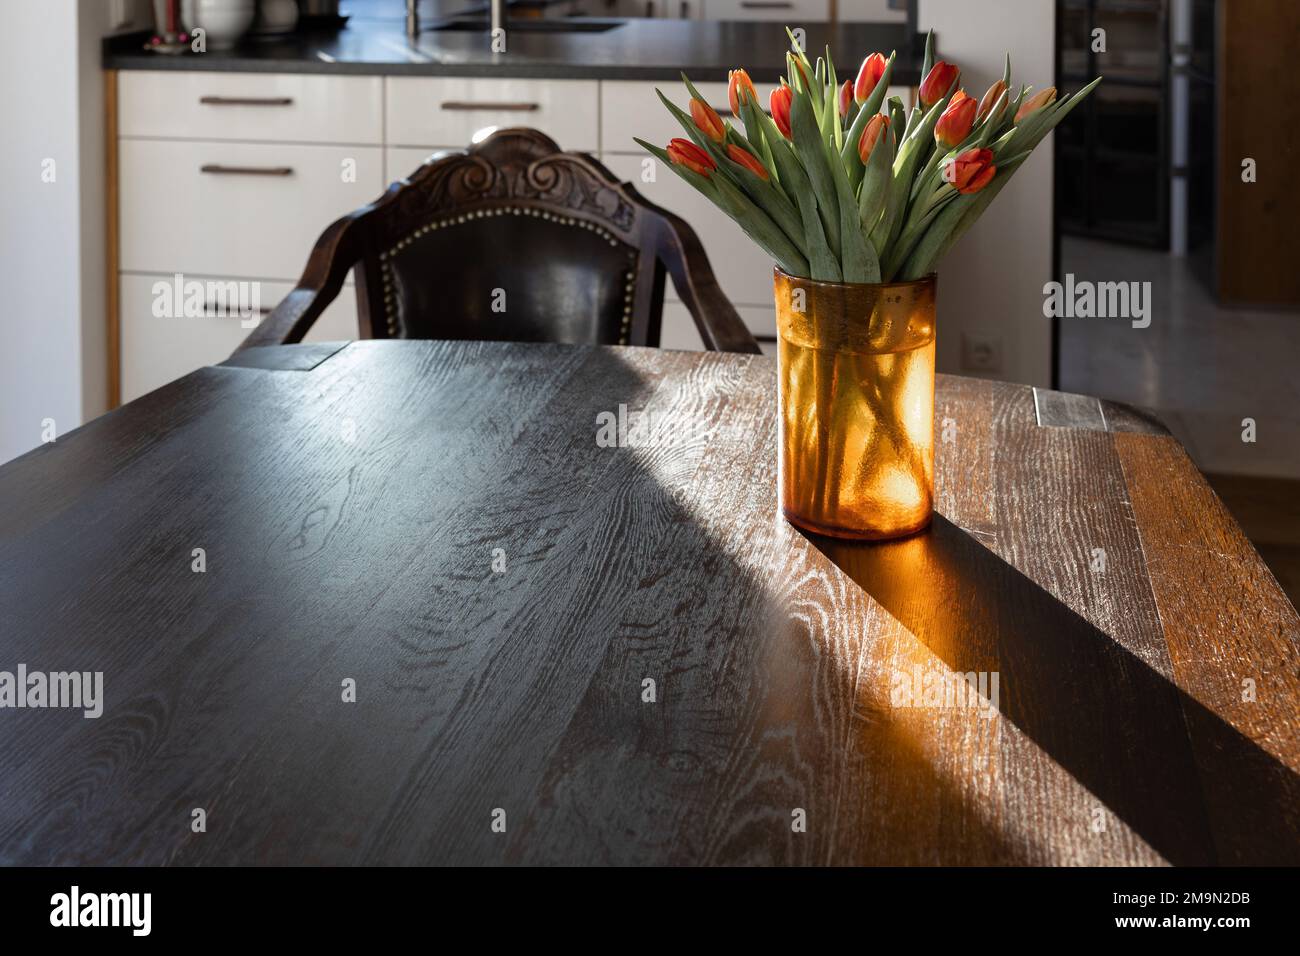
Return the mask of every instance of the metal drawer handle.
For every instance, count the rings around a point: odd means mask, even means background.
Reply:
[[[794,7],[793,3],[786,0],[741,0],[740,7],[743,9],[790,9]]]
[[[493,111],[532,112],[540,109],[540,104],[525,102],[486,102],[444,101],[441,105],[441,109],[445,111]]]
[[[252,167],[230,166],[219,164],[206,164],[200,167],[200,172],[207,174],[250,175],[282,177],[291,175],[294,171],[292,167],[285,166],[271,167]]]
[[[199,102],[203,105],[232,106],[289,106],[295,101],[290,97],[228,97],[208,95],[200,97]]]

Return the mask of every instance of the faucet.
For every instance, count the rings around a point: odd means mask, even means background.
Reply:
[[[419,0],[406,0],[406,35],[413,40],[417,38],[420,31],[418,7]],[[505,0],[490,0],[490,37],[494,36],[497,30],[503,28],[506,15],[505,6]]]

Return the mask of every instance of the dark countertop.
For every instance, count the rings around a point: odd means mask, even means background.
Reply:
[[[102,65],[108,69],[507,77],[649,80],[675,79],[683,71],[696,81],[725,80],[729,69],[743,66],[760,82],[780,72],[788,40],[780,23],[629,19],[605,32],[535,33],[508,29],[508,53],[491,54],[486,33],[425,30],[415,45],[408,42],[400,21],[355,19],[341,31],[302,33],[283,39],[246,41],[232,51],[172,56],[149,53],[143,49],[147,35],[137,34],[106,38]],[[911,86],[919,82],[920,55],[911,49],[904,24],[845,24],[805,23],[810,51],[820,51],[828,42],[842,78],[848,78],[868,52],[898,50],[894,81]]]

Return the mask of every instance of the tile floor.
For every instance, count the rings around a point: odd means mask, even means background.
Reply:
[[[1250,310],[1218,306],[1187,261],[1164,253],[1066,236],[1062,241],[1061,272],[1094,281],[1150,281],[1152,298],[1151,325],[1139,330],[1123,319],[1061,318],[1060,388],[1144,406],[1158,413],[1204,472],[1300,479],[1300,355],[1300,311]],[[1242,441],[1243,418],[1256,420],[1256,442]]]

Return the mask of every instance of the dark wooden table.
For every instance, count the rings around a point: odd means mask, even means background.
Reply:
[[[768,358],[631,349],[385,341],[258,350],[196,372],[0,468],[0,669],[103,671],[105,710],[97,720],[69,710],[0,709],[0,861],[8,863],[1181,863],[1296,862],[1300,852],[1298,615],[1174,439],[1133,411],[1081,397],[947,376],[939,380],[938,513],[930,531],[898,543],[858,546],[807,537],[776,512],[775,363]],[[653,440],[638,447],[599,447],[598,413],[648,412]],[[958,696],[952,673],[984,674],[984,696]]]

